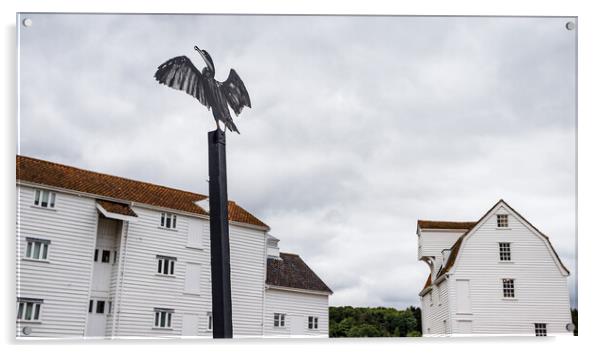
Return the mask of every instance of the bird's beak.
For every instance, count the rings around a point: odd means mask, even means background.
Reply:
[[[210,72],[215,72],[214,64],[213,63],[212,59],[207,51],[199,49],[196,45],[194,48],[201,56],[205,62]]]

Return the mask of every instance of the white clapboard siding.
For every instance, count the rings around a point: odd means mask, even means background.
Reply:
[[[16,323],[17,336],[23,336],[21,328],[28,326],[32,328],[31,337],[66,337],[83,336],[85,331],[92,266],[92,259],[96,237],[97,213],[93,199],[56,192],[55,209],[44,209],[33,206],[34,188],[18,184],[17,189],[18,206],[17,211],[17,245],[16,249],[17,271],[17,296],[44,299],[41,311],[41,323]],[[36,262],[23,259],[26,246],[26,236],[51,240],[47,262]]]
[[[433,287],[432,290],[421,299],[421,304],[423,309],[422,314],[422,319],[423,333],[425,336],[429,335],[436,335],[444,333],[444,319],[449,323],[448,285],[445,281]],[[432,303],[430,300],[432,295]]]
[[[266,297],[264,319],[264,336],[291,336],[291,322],[293,316],[300,318],[303,323],[303,330],[302,335],[328,337],[328,303],[329,295],[312,294],[271,288],[266,290]],[[285,313],[285,327],[274,327],[274,313]],[[308,316],[318,316],[318,330],[313,330],[308,329]]]
[[[196,225],[192,229],[202,229],[209,226],[207,221],[178,214],[177,221],[177,229],[165,229],[160,227],[161,212],[139,207],[133,207],[139,218],[137,222],[129,224],[124,249],[123,279],[118,290],[120,298],[118,318],[114,330],[116,336],[181,336],[183,314],[205,316],[211,309],[210,256],[209,251],[187,247],[189,222],[202,222],[201,228]],[[184,293],[184,288],[187,263],[200,264],[200,294]],[[166,308],[174,310],[171,330],[153,328],[154,308]],[[174,276],[157,275],[157,255],[176,257]],[[199,328],[198,336],[210,336],[210,332],[206,330],[206,325]],[[209,239],[205,236],[202,241],[204,249],[209,249]]]
[[[421,230],[418,239],[418,257],[419,261],[423,257],[437,257],[441,258],[443,249],[450,249],[457,240],[465,231],[441,230]]]
[[[475,232],[464,240],[451,276],[446,282],[450,285],[450,297],[453,333],[461,333],[462,325],[458,325],[459,320],[472,320],[472,334],[519,334],[534,335],[534,323],[547,323],[548,334],[569,334],[564,327],[571,322],[569,295],[567,280],[555,260],[555,256],[544,240],[502,204]],[[457,279],[470,279],[471,315],[457,314],[457,302],[455,284]],[[502,278],[514,278],[516,299],[503,299]],[[510,242],[512,262],[508,263],[499,261],[499,242]],[[509,214],[509,225],[507,229],[497,228],[496,214]]]
[[[262,315],[263,311],[266,263],[265,249],[266,245],[266,232],[230,225],[231,280],[233,333],[235,337],[258,336],[262,335]]]

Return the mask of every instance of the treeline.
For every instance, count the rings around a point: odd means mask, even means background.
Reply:
[[[379,307],[375,308],[343,306],[344,307],[329,307],[329,337],[417,337],[421,336],[421,314],[420,309],[412,306],[404,310],[399,310],[392,308]]]

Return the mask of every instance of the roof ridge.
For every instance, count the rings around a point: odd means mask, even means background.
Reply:
[[[24,158],[39,162],[50,164],[57,166],[71,169],[75,169],[83,172],[96,174],[116,178],[121,180],[144,184],[157,187],[186,193],[192,195],[208,198],[208,196],[206,195],[172,187],[161,185],[145,181],[128,178],[106,173],[96,171],[68,165],[50,161],[40,159],[28,156],[20,155],[16,154],[18,158]],[[234,201],[228,201],[234,203]]]

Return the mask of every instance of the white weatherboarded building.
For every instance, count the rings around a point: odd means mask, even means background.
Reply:
[[[17,155],[17,307],[16,336],[21,337],[191,336],[211,337],[211,284],[209,227],[206,196],[151,184],[93,172]],[[232,297],[234,337],[276,336],[328,336],[328,297],[333,293],[297,255],[280,253],[277,239],[268,234],[269,227],[231,200],[229,204]]]
[[[569,272],[559,258],[548,238],[501,199],[478,222],[448,222],[419,220],[417,229],[418,241],[418,258],[428,264],[430,272],[424,287],[420,293],[422,314],[422,328],[424,336],[501,335],[522,336],[547,335],[572,335],[569,294],[567,282]]]

